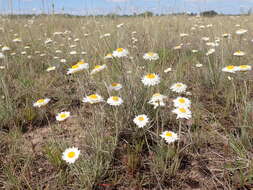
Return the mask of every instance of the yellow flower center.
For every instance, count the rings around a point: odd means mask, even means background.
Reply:
[[[172,133],[170,132],[166,132],[165,136],[170,137],[172,137]]]
[[[155,53],[151,52],[146,53],[149,55],[147,56],[154,56],[154,54]]]
[[[152,96],[157,97],[161,95],[162,94],[158,93],[156,93]]]
[[[185,99],[184,98],[180,98],[178,101],[182,104],[186,103],[185,102]]]
[[[156,77],[155,74],[148,74],[145,76],[149,79],[154,79]]]
[[[76,69],[80,67],[79,66],[78,64],[75,65],[74,66],[73,64],[72,69]]]
[[[112,97],[113,101],[119,101],[119,97],[115,96]]]
[[[39,103],[44,103],[45,100],[44,99],[40,99],[36,102]]]
[[[179,111],[183,113],[186,113],[186,109],[184,108],[179,108]]]
[[[117,52],[123,52],[124,49],[123,48],[119,48],[118,47]]]
[[[118,83],[113,83],[110,85],[114,87],[118,86]]]
[[[77,63],[77,65],[81,65],[85,63],[82,61],[81,61]]]
[[[243,69],[249,68],[249,66],[247,65],[240,65],[239,67]]]
[[[67,117],[67,114],[63,113],[64,114],[60,114],[60,118],[62,118],[62,119]]]
[[[96,67],[95,65],[95,69],[97,69],[101,68],[101,65],[97,65]]]
[[[139,117],[138,120],[140,121],[144,121],[144,117]]]
[[[182,87],[182,84],[176,84],[176,87]]]
[[[67,158],[71,158],[75,157],[75,152],[69,152],[67,156],[69,157]]]
[[[236,67],[232,65],[226,67],[228,70],[232,70]]]
[[[98,96],[95,94],[93,94],[87,97],[91,98],[89,99],[98,99]]]
[[[105,56],[111,57],[113,55],[110,53]]]

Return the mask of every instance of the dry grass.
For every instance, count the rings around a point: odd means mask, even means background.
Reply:
[[[33,18],[33,25],[28,19],[20,18],[12,19],[1,17],[0,44],[9,46],[12,50],[6,54],[5,59],[0,59],[0,66],[6,66],[0,72],[0,139],[0,188],[5,189],[163,189],[236,189],[244,190],[253,188],[253,111],[252,98],[253,94],[252,71],[233,74],[228,74],[220,71],[225,65],[234,65],[251,64],[253,52],[251,39],[253,32],[251,31],[253,18],[248,16],[230,17],[199,18],[183,16],[154,17],[146,18],[68,18],[50,16]],[[183,120],[181,137],[179,143],[167,145],[158,135],[165,130],[179,131],[179,122],[171,112],[173,108],[172,101],[177,96],[168,88],[177,80],[187,84],[191,95],[193,118],[189,120]],[[124,99],[124,104],[115,108],[105,104],[90,105],[80,102],[84,96],[97,92],[106,98],[117,93]],[[107,69],[93,76],[87,71],[66,76],[66,70],[80,59],[84,59],[92,68],[98,64],[107,64]],[[78,146],[82,154],[75,164],[67,165],[60,157],[66,147]],[[166,106],[155,110],[147,102],[155,91],[167,95]],[[161,76],[161,84],[148,88],[141,83],[141,77],[148,72],[155,72]],[[104,60],[104,56],[119,47],[128,48],[131,58]],[[210,41],[214,41],[217,36],[221,39],[220,44],[215,53],[209,56],[204,55],[209,49],[200,38],[205,36],[210,37]],[[139,130],[133,123],[134,115],[146,113],[150,119],[149,126]],[[148,63],[141,57],[148,51],[157,52],[161,58],[157,61]],[[48,105],[41,108],[33,108],[33,102],[42,97],[48,97],[52,99]],[[55,115],[61,111],[70,111],[73,116],[64,122],[56,122]],[[108,91],[105,85],[113,82],[120,82],[124,88],[116,93]],[[235,31],[240,28],[250,29],[242,38],[235,35]],[[232,55],[237,49],[247,52],[246,56],[239,58]],[[232,39],[221,38],[223,33],[232,33]],[[11,41],[18,36],[23,39],[19,45]],[[56,66],[56,70],[49,73],[45,71],[48,66]],[[60,36],[53,36],[53,32],[70,31]],[[184,44],[182,50],[173,50],[173,46]],[[50,37],[54,42],[45,46],[44,41]],[[190,37],[180,38],[179,33],[189,33]],[[110,33],[110,37],[100,39],[101,34]],[[214,25],[200,30],[199,26],[209,24]],[[68,53],[74,49],[79,53],[73,56]],[[172,72],[163,73],[168,67],[172,67]],[[134,45],[132,41],[133,36],[139,40]],[[116,24],[124,23],[123,27],[117,29]],[[204,64],[201,68],[194,67],[198,63]],[[191,49],[198,49],[199,53],[192,53]],[[66,59],[67,63],[60,63],[60,59]],[[62,53],[57,55],[56,51],[61,49]],[[82,56],[82,50],[88,53]],[[227,80],[228,75],[234,80]],[[76,48],[70,48],[74,43]],[[29,44],[30,49],[24,49]],[[26,50],[26,55],[20,54]],[[196,30],[191,29],[195,24]],[[74,42],[77,37],[80,41]]]

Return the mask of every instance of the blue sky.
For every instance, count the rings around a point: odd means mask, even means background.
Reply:
[[[183,12],[181,11],[190,12],[198,12],[208,10],[215,10],[220,13],[231,14],[235,13],[236,14],[246,12],[249,8],[253,7],[253,0],[0,0],[0,13],[7,13],[11,11],[11,9],[16,13],[30,13],[34,12],[39,13],[44,10],[46,13],[51,12],[53,2],[55,5],[55,11],[59,13],[61,12],[65,12],[73,14],[104,14],[111,13],[130,14],[135,12],[139,13],[147,10],[158,13],[162,13]]]

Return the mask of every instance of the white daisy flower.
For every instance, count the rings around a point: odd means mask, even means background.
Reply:
[[[4,59],[5,57],[3,53],[1,51],[0,53],[0,59]]]
[[[35,107],[39,107],[44,106],[49,103],[50,99],[48,98],[44,98],[46,99],[40,99],[36,101],[33,105]]]
[[[159,59],[159,55],[157,53],[151,52],[147,52],[149,53],[145,53],[143,56],[143,59],[151,61],[154,61]]]
[[[109,89],[112,90],[119,91],[122,87],[123,86],[119,83],[116,83],[114,82],[110,84]]]
[[[179,50],[182,49],[182,44],[179,45],[172,48],[175,50]]]
[[[200,51],[198,50],[193,49],[192,52],[192,53],[196,53]]]
[[[199,68],[203,66],[203,64],[199,64],[201,63],[194,65]]]
[[[53,71],[57,68],[55,66],[51,66],[46,69],[47,72]]]
[[[73,48],[77,47],[77,45],[75,44],[73,44],[68,47]]]
[[[231,38],[231,34],[227,33],[225,33],[221,36],[224,38]]]
[[[14,40],[13,38],[13,42],[18,43],[22,42],[23,41],[19,38],[15,38]]]
[[[180,107],[189,108],[191,105],[191,101],[187,98],[181,97],[177,97],[177,98],[173,100],[174,106],[176,107]]]
[[[163,71],[166,73],[167,73],[173,70],[171,69],[173,68],[168,68]]]
[[[87,63],[83,63],[85,62],[81,61],[79,62],[71,67],[71,68],[68,69],[67,74],[67,75],[75,73],[89,68],[89,64]]]
[[[225,67],[221,70],[224,72],[234,73],[239,70],[239,67],[237,66],[230,65]]]
[[[78,53],[76,51],[72,51],[71,50],[70,55],[76,55]]]
[[[44,42],[46,45],[52,43],[54,41],[52,39],[49,38]]]
[[[129,54],[128,50],[127,50],[123,48],[118,48],[114,51],[113,52],[113,57],[122,58],[120,57],[125,57]]]
[[[115,27],[120,28],[125,25],[124,24],[124,23],[120,23],[122,24],[119,24]]]
[[[190,35],[186,33],[182,33],[181,32],[180,37],[188,37]]]
[[[248,30],[244,29],[240,29],[235,32],[237,35],[242,35],[248,32]]]
[[[70,118],[70,112],[61,112],[56,115],[56,120],[59,121],[63,121],[67,119],[69,116]]]
[[[210,40],[210,38],[208,37],[202,37],[201,40],[205,41],[205,42]]]
[[[148,121],[149,123],[149,117],[148,119],[147,115],[143,114],[141,115],[137,115],[133,120],[133,122],[139,127],[137,128],[142,128],[147,125]]]
[[[170,88],[173,92],[182,93],[186,91],[187,87],[188,86],[182,83],[178,83],[180,82],[173,84]]]
[[[175,133],[171,131],[164,131],[160,136],[169,144],[174,142],[178,140],[178,135]]]
[[[82,102],[87,103],[93,104],[96,103],[103,102],[104,101],[103,97],[97,94],[92,94],[83,98]]]
[[[56,50],[55,52],[58,54],[62,53],[62,50]]]
[[[67,62],[66,59],[61,59],[60,62],[62,63],[66,63]]]
[[[211,50],[210,48],[206,54],[206,56],[208,56],[214,53],[215,51],[215,49],[211,48]]]
[[[164,99],[168,97],[159,93],[155,93],[151,98],[148,103],[154,106],[154,110],[155,109],[159,106],[163,107],[163,106],[167,105],[164,103]]]
[[[246,55],[246,53],[242,51],[238,50],[240,51],[233,52],[235,53],[232,55],[237,56],[242,56]]]
[[[160,83],[160,79],[159,75],[158,75],[154,73],[150,73],[146,75],[142,78],[142,83],[146,86],[154,86]]]
[[[249,65],[241,65],[239,66],[238,67],[238,71],[248,71],[252,69],[253,68]]]
[[[62,157],[63,160],[70,164],[74,163],[78,158],[80,154],[80,150],[78,148],[72,147],[73,148],[68,148],[63,152]]]
[[[109,33],[108,33],[101,35],[100,38],[101,39],[105,37],[110,37],[112,35]]]
[[[176,114],[177,114],[177,119],[190,119],[192,117],[192,113],[191,112],[188,108],[184,107],[179,107],[171,111]]]
[[[122,104],[123,102],[122,98],[121,98],[117,96],[112,96],[108,98],[107,101],[108,104],[114,106],[118,106]]]
[[[100,71],[101,71],[107,67],[104,63],[103,65],[96,65],[92,71],[89,73],[92,75]]]
[[[103,58],[106,59],[112,59],[113,57],[114,56],[110,53],[108,54]]]
[[[7,46],[3,46],[2,48],[2,52],[8,51],[12,50]]]

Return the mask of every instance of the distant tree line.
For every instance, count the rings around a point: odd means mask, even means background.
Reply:
[[[84,15],[86,16],[81,15],[63,14],[53,14],[54,16],[63,17],[73,18],[84,17],[106,17],[110,18],[127,17],[148,17],[159,16],[163,16],[176,15],[174,16],[181,15],[195,16],[198,14],[196,13],[187,13],[183,12],[179,13],[161,14],[156,14],[150,11],[148,11],[141,13],[137,14],[137,13],[126,15],[128,14],[123,15],[115,14],[117,13],[112,13],[105,15]],[[19,14],[21,15],[15,14],[12,14],[8,15],[1,15],[3,16],[7,16],[11,18],[26,18],[39,17],[48,16],[48,14]],[[210,11],[205,11],[200,13],[201,16],[207,17],[211,17],[219,15],[223,16],[225,14],[218,14],[216,11],[212,10],[208,10]],[[243,15],[250,15],[252,11],[251,9],[246,13],[248,14],[240,14]]]

